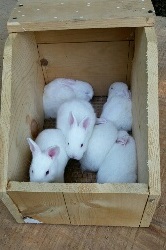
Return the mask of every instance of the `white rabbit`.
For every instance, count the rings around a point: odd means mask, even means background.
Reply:
[[[64,170],[66,166],[68,159],[68,157],[65,150],[65,140],[64,136],[60,130],[58,129],[46,129],[39,134],[34,143],[33,139],[27,138],[32,154],[32,160],[29,172],[31,182],[57,182],[61,183],[64,182]]]
[[[104,105],[103,108],[101,115],[99,119],[97,119],[97,124],[104,123],[107,121],[111,121],[114,123],[118,130],[123,130],[130,131],[132,126],[132,109],[131,94],[126,84],[120,82],[116,82],[111,85],[109,89],[109,93],[107,101]]]
[[[93,89],[91,85],[89,83],[77,80],[68,79],[62,78],[57,78],[45,86],[44,90],[43,99],[43,105],[45,116],[45,118],[56,118],[57,114],[57,111],[59,107],[63,102],[77,97],[78,98],[88,101],[92,99],[94,92],[93,94]]]
[[[80,161],[81,165],[81,169],[84,171],[87,170],[97,172],[101,164],[110,150],[112,146],[115,142],[117,138],[117,134],[118,132],[115,126],[110,122],[106,122],[108,123],[97,125],[95,126],[91,137],[89,141],[88,147],[81,160]]]
[[[122,82],[113,82],[115,83],[111,84],[109,88],[107,101],[111,99],[112,97],[117,96],[125,97],[129,99],[131,99],[131,93],[129,89],[128,91],[128,87],[127,84],[126,84]]]
[[[96,121],[96,115],[92,106],[90,103],[84,100],[78,99],[73,99],[62,104],[58,110],[57,117],[57,128],[61,129],[66,139],[66,151],[69,157],[75,159],[80,160],[82,157],[87,148],[88,144],[88,142],[93,131],[94,126]]]
[[[117,140],[113,146],[112,147],[107,156],[101,165],[97,174],[97,182],[100,183],[135,183],[137,179],[137,166],[136,153],[136,149],[135,142],[132,136],[131,136],[125,131],[119,131]]]

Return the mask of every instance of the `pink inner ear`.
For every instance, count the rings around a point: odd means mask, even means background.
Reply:
[[[52,158],[53,158],[59,154],[59,148],[57,147],[55,148],[50,148],[48,151],[48,155]]]
[[[87,118],[83,121],[83,128],[87,129],[87,128],[89,125],[90,121],[89,120],[91,119]]]

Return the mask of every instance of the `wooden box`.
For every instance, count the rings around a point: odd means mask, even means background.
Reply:
[[[89,2],[82,0],[63,0],[59,1],[47,0],[24,0],[18,2],[12,13],[8,23],[9,35],[5,45],[3,68],[3,80],[1,104],[0,139],[0,194],[2,200],[17,222],[30,222],[29,218],[35,219],[37,222],[55,224],[123,226],[140,227],[148,227],[150,223],[160,196],[160,173],[158,95],[158,58],[156,38],[154,28],[154,11],[150,0],[142,1],[132,0],[102,0],[93,0]],[[136,141],[138,164],[138,183],[128,184],[67,183],[62,184],[54,183],[31,183],[27,181],[27,177],[31,158],[31,154],[26,139],[28,137],[35,138],[43,128],[44,120],[42,104],[42,97],[44,85],[56,77],[63,77],[84,80],[91,83],[97,96],[106,96],[110,83],[117,81],[123,81],[128,83],[132,90],[133,114],[133,135]]]

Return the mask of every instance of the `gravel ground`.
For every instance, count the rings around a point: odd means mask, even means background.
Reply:
[[[166,0],[152,0],[152,2],[154,6],[155,11],[157,16],[161,16],[166,17]]]

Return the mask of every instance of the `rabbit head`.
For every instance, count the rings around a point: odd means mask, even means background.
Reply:
[[[58,165],[57,156],[58,156],[60,152],[60,148],[57,146],[51,147],[44,151],[41,151],[41,149],[39,147],[32,139],[28,138],[27,139],[28,143],[30,147],[30,149],[32,153],[32,160],[29,172],[31,182],[53,182],[56,176]]]
[[[74,90],[76,94],[77,98],[84,99],[82,100],[90,101],[92,98],[94,94],[94,92],[92,86],[88,83],[76,80],[76,84],[73,87]]]
[[[86,151],[88,142],[87,141],[86,136],[88,128],[90,123],[90,119],[89,117],[85,117],[80,123],[78,123],[73,113],[71,112],[70,112],[68,121],[69,123],[70,128],[68,133],[66,137],[66,151],[69,157],[74,159],[79,160],[83,157],[84,152]]]
[[[125,97],[130,99],[131,95],[131,93],[128,89],[128,87],[125,83],[121,82],[115,82],[112,84],[111,85],[109,89],[108,97],[110,98],[114,96],[118,96]]]

